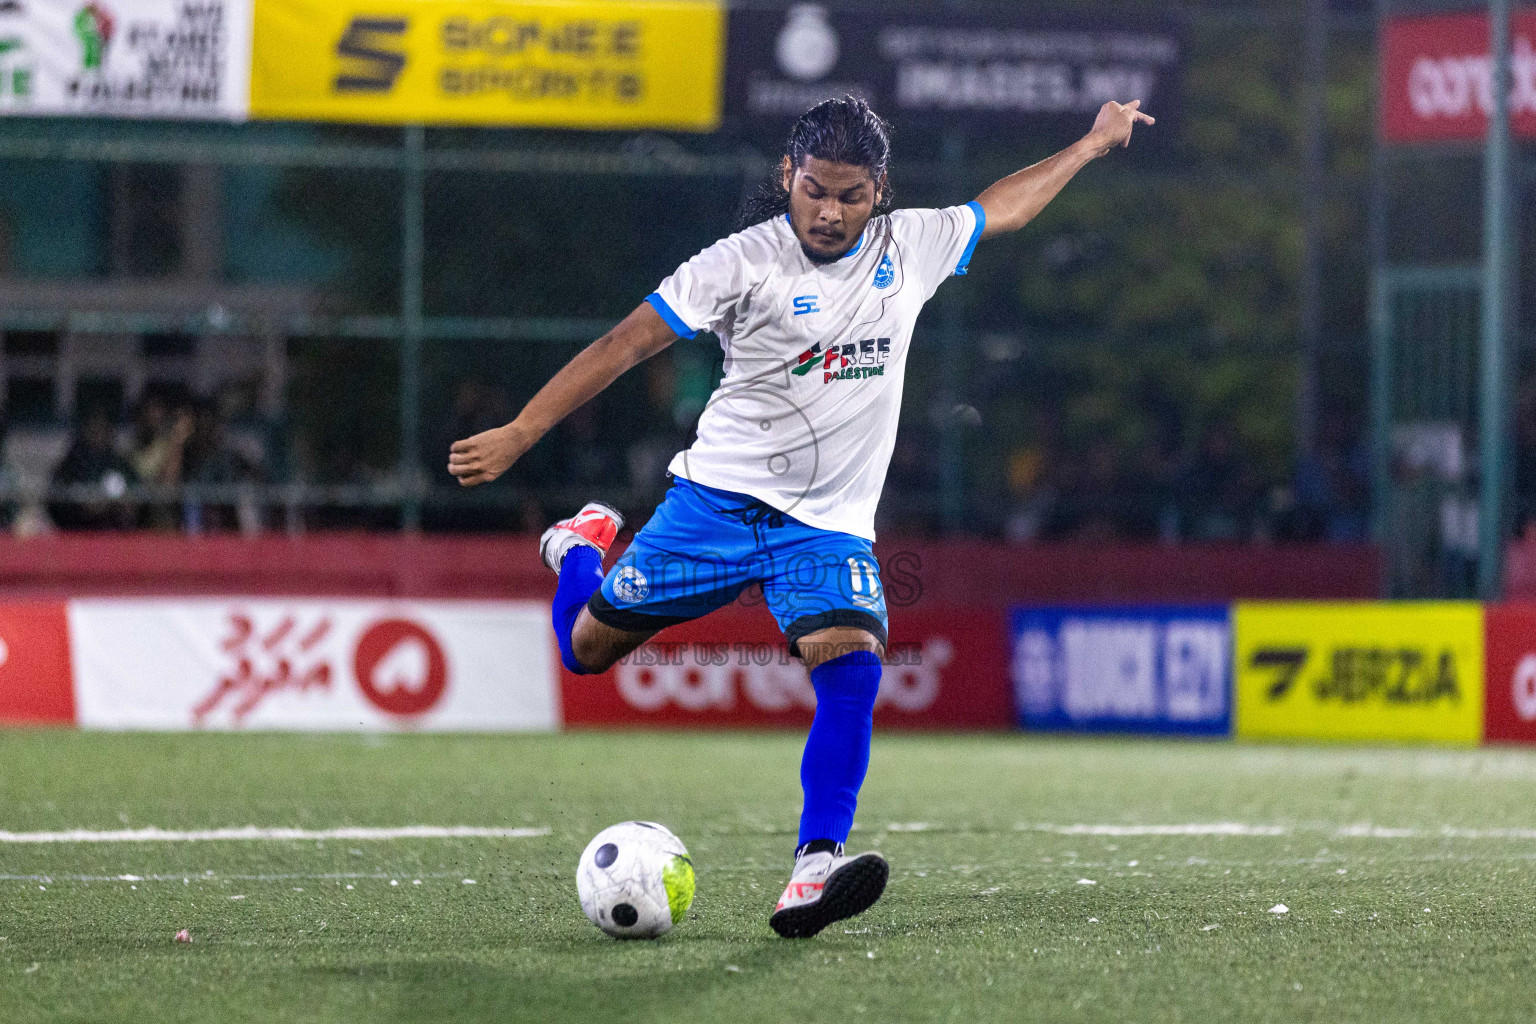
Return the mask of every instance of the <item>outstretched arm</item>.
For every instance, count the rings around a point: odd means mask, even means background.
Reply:
[[[612,330],[578,354],[537,393],[511,423],[452,443],[448,469],[464,487],[494,481],[567,415],[597,395],[628,369],[667,348],[677,336],[650,304],[643,303]]]
[[[1117,147],[1128,146],[1135,123],[1155,124],[1154,118],[1140,111],[1140,99],[1126,104],[1108,102],[1101,109],[1090,132],[1078,142],[1045,160],[1007,176],[986,189],[977,199],[987,215],[982,239],[1018,230],[1039,214],[1077,172],[1092,160],[1105,155]]]

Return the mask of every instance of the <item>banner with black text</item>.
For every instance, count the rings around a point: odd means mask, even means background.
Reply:
[[[65,115],[220,120],[243,120],[248,112],[253,0],[5,0],[0,3],[0,115],[61,116]]]

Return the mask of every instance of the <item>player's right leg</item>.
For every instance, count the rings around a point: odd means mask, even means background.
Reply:
[[[879,690],[888,624],[878,565],[868,539],[788,523],[780,532],[775,550],[793,553],[775,561],[776,572],[763,581],[764,598],[808,672],[818,702],[800,766],[804,799],[794,866],[790,880],[769,922],[782,937],[812,937],[828,925],[866,911],[882,894],[890,871],[882,855],[871,851],[847,858],[843,849],[853,824],[857,798],[869,765],[874,706]]]

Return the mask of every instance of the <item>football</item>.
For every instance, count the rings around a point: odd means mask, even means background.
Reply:
[[[682,921],[694,897],[695,879],[692,863],[684,844],[668,828],[652,822],[630,821],[608,827],[594,837],[583,852],[577,870],[577,886],[582,909],[595,926],[616,939],[656,938]]]

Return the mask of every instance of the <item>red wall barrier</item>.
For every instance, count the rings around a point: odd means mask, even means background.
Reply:
[[[1378,567],[1374,551],[1361,547],[1089,547],[1014,548],[975,541],[908,543],[884,541],[878,547],[891,614],[891,643],[876,717],[882,728],[1009,728],[1013,724],[1006,614],[1013,603],[1219,603],[1242,598],[1365,598],[1375,593]],[[0,722],[72,722],[77,716],[68,616],[61,598],[168,596],[549,599],[556,581],[538,560],[536,540],[526,537],[418,537],[367,534],[196,538],[150,534],[56,535],[23,541],[0,539]],[[805,726],[814,702],[805,670],[789,657],[770,615],[745,600],[701,621],[674,628],[619,668],[596,678],[560,674],[565,721],[573,726]]]
[[[538,598],[552,596],[556,580],[539,561],[535,537],[425,537],[391,534],[313,534],[294,539],[279,535],[186,537],[135,532],[131,534],[61,534],[22,540],[0,537],[0,596],[270,595],[379,597]]]
[[[1513,541],[1506,550],[1505,583],[1505,599],[1512,601],[1536,600],[1536,538]]]
[[[1222,603],[1237,600],[1286,599],[1372,599],[1379,595],[1380,563],[1375,548],[1363,545],[1063,545],[1011,546],[981,541],[907,542],[892,540],[875,544],[889,601],[904,600],[901,589],[911,577],[919,583],[923,602],[1005,608],[1015,603]]]
[[[535,537],[412,536],[392,534],[311,534],[294,540],[280,535],[187,537],[153,534],[65,534],[21,540],[0,536],[0,596],[183,595],[216,594],[508,598],[551,597],[555,578],[540,564]],[[1015,602],[1169,602],[1214,603],[1240,599],[1335,599],[1375,597],[1380,566],[1374,549],[1363,546],[1106,546],[1074,545],[1015,547],[979,541],[907,542],[892,538],[876,544],[891,604],[928,604],[1002,609]]]

